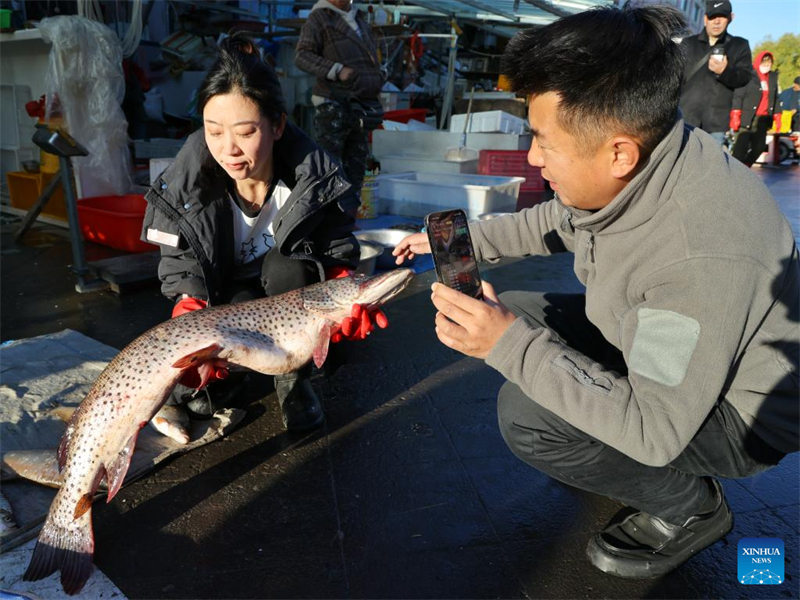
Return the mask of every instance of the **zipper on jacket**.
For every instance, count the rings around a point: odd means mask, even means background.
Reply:
[[[331,177],[339,171],[338,166],[332,171],[331,171],[321,178],[318,179],[309,186],[300,197],[295,200],[289,208],[284,216],[278,222],[276,229],[281,227],[284,218],[289,215],[305,196],[311,192],[315,187]],[[319,206],[326,206],[329,202],[325,202]],[[291,232],[291,230],[284,235],[288,237]],[[330,199],[330,202],[337,197],[339,196]]]
[[[591,388],[594,391],[606,395],[610,394],[612,387],[611,381],[606,377],[594,378],[565,355],[560,355],[552,361],[558,367],[566,371],[574,377],[581,385]]]
[[[163,197],[159,194],[155,192],[154,197],[155,202],[154,206],[159,210],[171,221],[176,225],[178,230],[182,235],[196,256],[203,275],[203,280],[206,290],[208,306],[212,306],[216,299],[212,297],[208,282],[211,275],[209,261],[201,244],[194,231],[189,228],[184,226],[185,221],[180,216],[175,208]]]
[[[585,245],[584,252],[584,262],[590,261],[590,262],[594,263],[594,236],[590,233]]]

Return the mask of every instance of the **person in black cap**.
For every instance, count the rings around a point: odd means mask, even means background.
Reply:
[[[747,85],[753,75],[751,51],[747,39],[731,35],[726,31],[734,16],[729,0],[707,0],[704,20],[705,28],[700,33],[685,38],[681,44],[685,47],[686,59],[680,105],[685,122],[708,132],[721,144],[725,141],[725,132],[733,127],[731,111],[734,90]]]

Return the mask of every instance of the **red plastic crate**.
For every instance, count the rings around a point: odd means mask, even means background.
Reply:
[[[89,241],[132,253],[136,253],[157,250],[157,246],[142,242],[140,238],[143,219],[146,207],[146,202],[142,194],[131,194],[120,196],[103,196],[81,199],[77,200],[77,209],[80,226],[84,238]]]
[[[531,166],[527,160],[528,151],[522,150],[481,150],[479,156],[478,173],[484,175],[525,177],[526,181],[520,186],[520,194],[527,192],[543,192],[545,187],[540,168]]]
[[[427,115],[427,109],[423,108],[418,108],[416,109],[410,109],[387,111],[384,114],[384,119],[396,122],[406,123],[410,120],[416,120],[424,123]]]

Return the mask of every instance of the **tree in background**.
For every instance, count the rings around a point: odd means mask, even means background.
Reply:
[[[762,51],[768,51],[772,53],[775,60],[774,69],[780,71],[779,78],[779,86],[782,91],[792,86],[793,79],[800,75],[800,35],[786,33],[775,42],[769,35],[753,49],[753,57]]]

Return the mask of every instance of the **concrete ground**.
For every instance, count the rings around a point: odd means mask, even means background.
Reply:
[[[240,403],[249,413],[242,425],[229,437],[179,457],[122,490],[110,505],[95,505],[96,565],[130,598],[797,598],[800,579],[800,483],[798,454],[787,457],[777,468],[749,480],[723,482],[737,521],[731,534],[665,578],[648,581],[622,581],[595,570],[583,556],[587,541],[619,508],[618,503],[564,486],[526,466],[507,449],[496,426],[496,393],[503,379],[480,361],[464,357],[437,343],[432,326],[434,312],[428,296],[433,272],[422,273],[387,310],[390,328],[373,334],[368,343],[344,343],[339,350],[344,365],[331,378],[315,377],[328,416],[323,430],[306,435],[288,434],[281,429],[278,406],[268,377],[254,376]],[[69,245],[63,230],[38,224],[21,246],[12,242],[17,219],[2,216],[2,340],[19,339],[71,328],[118,349],[168,316],[170,306],[154,285],[121,295],[108,292],[75,294]],[[503,262],[482,272],[499,289],[581,291],[571,269],[571,255]],[[737,543],[743,537],[779,537],[786,543],[786,583],[776,587],[742,586],[737,581]],[[800,167],[754,170],[771,188],[800,238]],[[86,245],[90,261],[115,254],[107,249]]]

